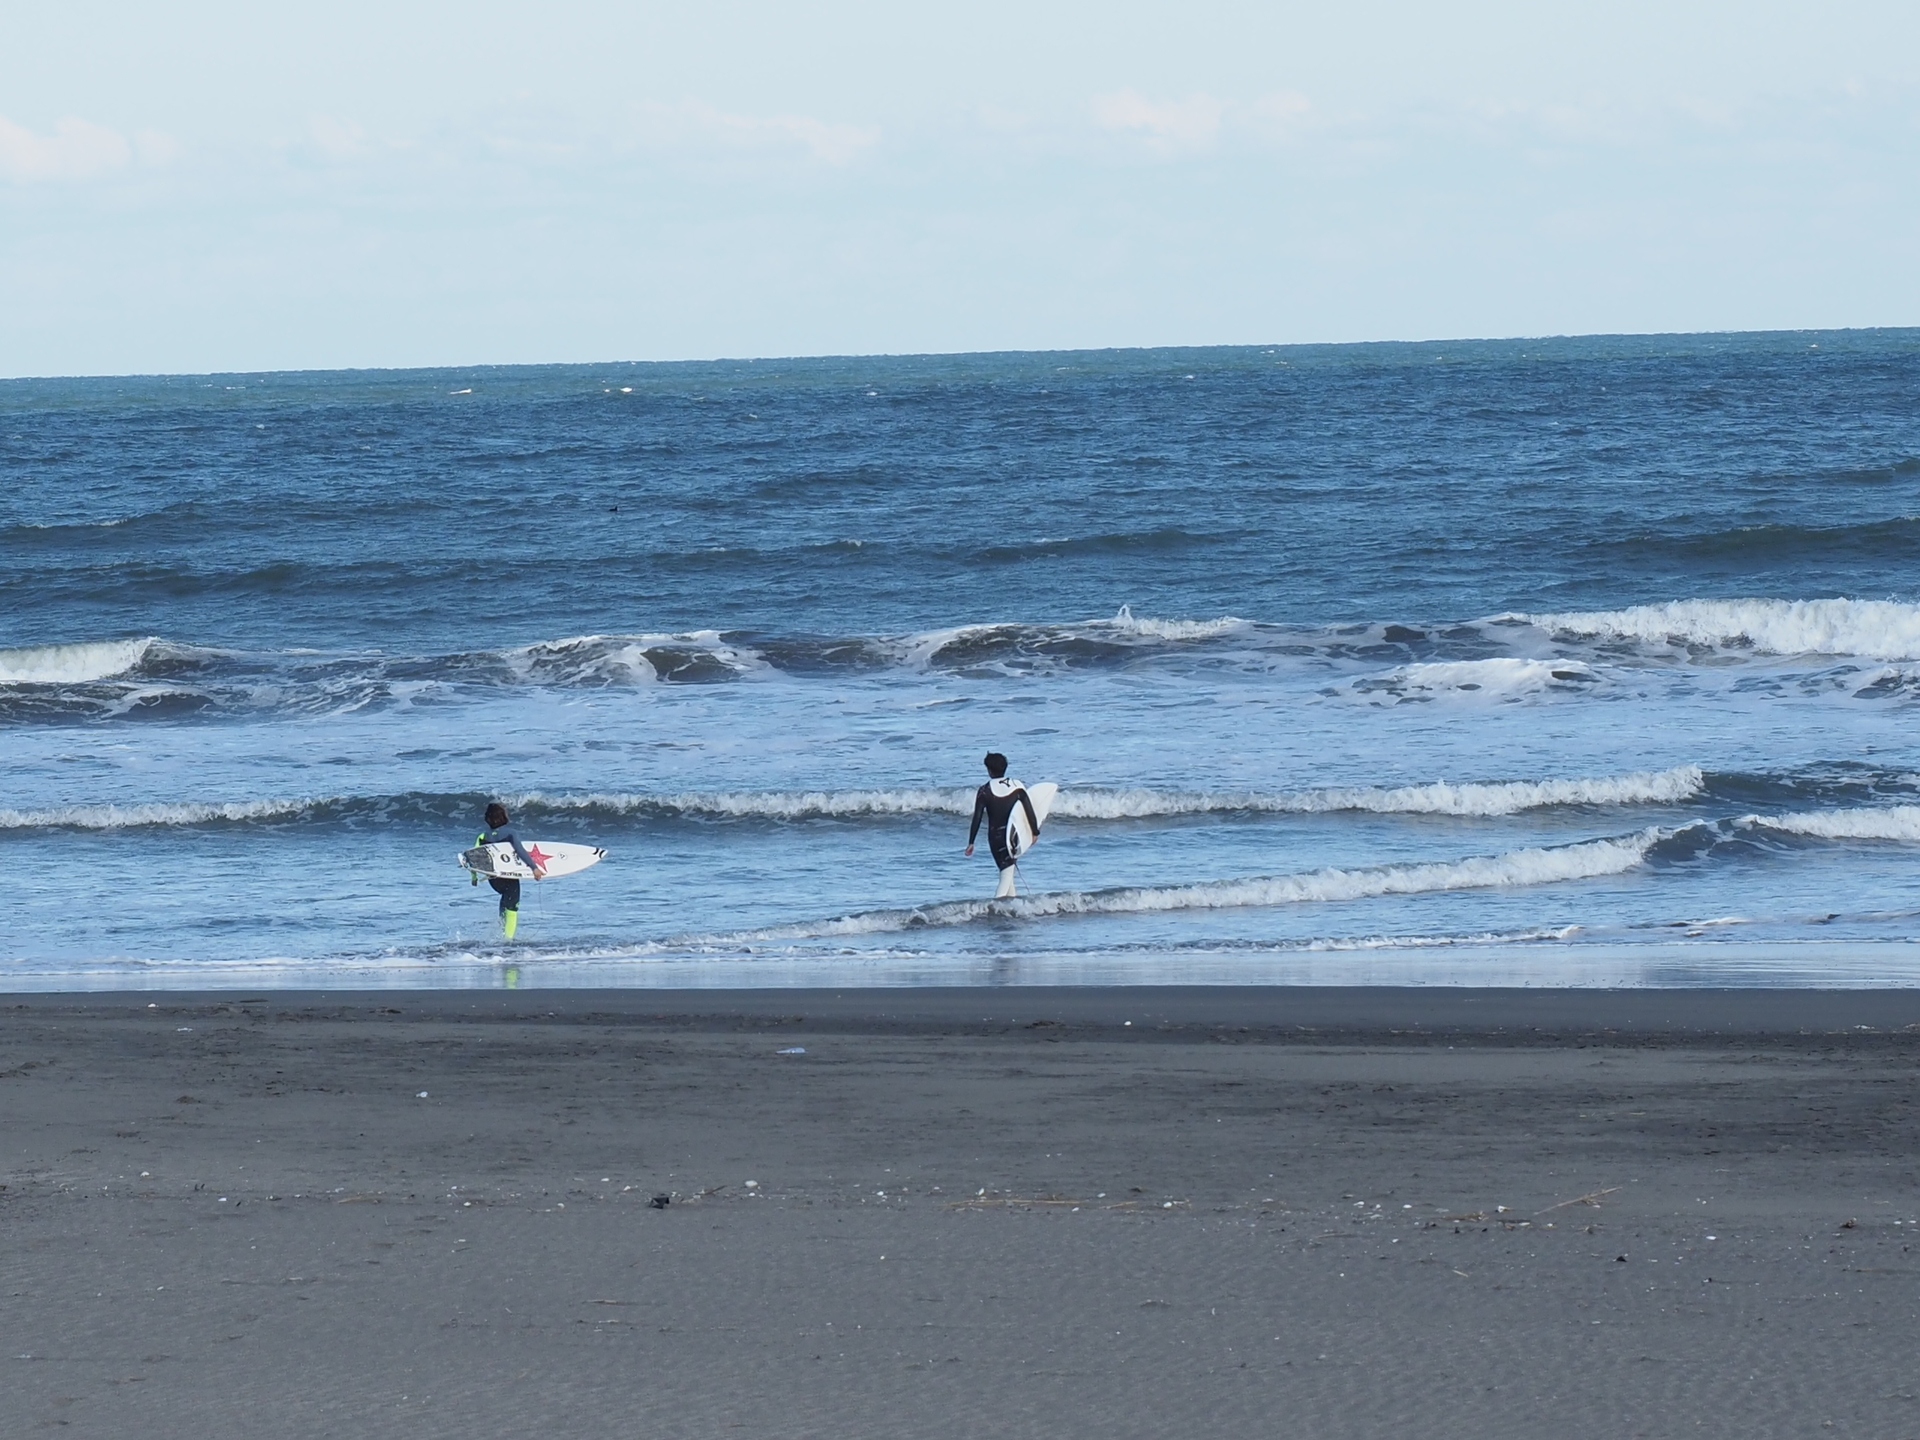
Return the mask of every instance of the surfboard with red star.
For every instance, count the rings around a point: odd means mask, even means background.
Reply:
[[[598,863],[606,854],[606,849],[582,844],[562,842],[534,841],[522,843],[527,854],[543,867],[548,878],[576,873]],[[531,879],[533,871],[515,855],[512,846],[505,841],[466,849],[459,854],[459,863],[462,868],[490,878]]]

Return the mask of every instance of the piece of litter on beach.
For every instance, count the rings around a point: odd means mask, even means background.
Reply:
[[[745,1189],[758,1189],[758,1182],[754,1180],[748,1180],[743,1183]]]
[[[671,1202],[671,1196],[665,1193],[657,1193],[650,1198],[649,1203],[650,1208],[665,1209]]]
[[[429,1098],[429,1091],[423,1090],[417,1093],[416,1098]]]
[[[192,1027],[178,1027],[176,1033],[192,1033]]]
[[[781,1049],[776,1052],[781,1055],[803,1055],[807,1053],[804,1047],[796,1046]]]

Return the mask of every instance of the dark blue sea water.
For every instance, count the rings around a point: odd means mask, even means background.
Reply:
[[[8,984],[594,983],[1259,978],[1541,983],[1920,978],[1911,950],[1920,839],[1920,331],[1892,331],[0,382],[0,848],[16,881],[0,965]],[[513,946],[453,861],[497,795],[532,835],[607,846],[601,867],[530,889]],[[1014,902],[991,903],[992,864],[959,854],[986,749],[1063,792]]]

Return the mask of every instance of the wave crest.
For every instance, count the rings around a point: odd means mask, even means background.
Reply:
[[[1689,765],[1658,772],[1640,772],[1614,777],[1450,784],[1444,781],[1406,787],[1337,787],[1287,794],[1240,792],[1187,792],[1062,790],[1052,813],[1098,819],[1133,818],[1215,812],[1327,813],[1344,811],[1498,817],[1540,808],[1581,805],[1606,806],[1681,802],[1698,794],[1706,787],[1702,768]]]
[[[1815,838],[1836,839],[1877,839],[1920,842],[1920,806],[1888,806],[1786,814],[1773,816],[1753,815],[1743,817],[1742,824]]]
[[[87,684],[127,673],[141,664],[156,641],[154,637],[0,649],[0,685],[40,685]]]
[[[1316,814],[1344,812],[1495,817],[1557,806],[1622,806],[1681,802],[1703,792],[1707,780],[1697,765],[1610,777],[1383,787],[1351,787],[1280,793],[1082,787],[1060,791],[1052,815],[1094,822],[1237,813]],[[532,790],[503,798],[524,821],[562,815],[578,817],[793,821],[970,814],[975,791],[965,788],[902,787],[837,791],[601,792],[559,795]],[[0,809],[0,830],[41,828],[106,829],[361,818],[441,824],[474,814],[487,798],[478,794],[409,792],[404,794],[255,799],[222,803],[168,802],[60,806],[42,810]]]
[[[1660,645],[1748,650],[1786,656],[1806,654],[1860,657],[1887,661],[1920,659],[1920,604],[1832,598],[1796,601],[1773,599],[1683,600],[1610,611],[1510,615],[1495,618],[1523,621],[1555,634],[1588,639],[1621,639]]]
[[[292,819],[309,813],[327,801],[266,799],[231,803],[166,803],[74,805],[35,811],[0,809],[0,830],[48,828],[93,830],[256,822]]]
[[[1470,889],[1531,886],[1618,874],[1642,864],[1661,833],[1651,829],[1633,836],[1590,841],[1555,848],[1532,848],[1464,860],[1350,869],[1329,868],[1302,874],[1214,881],[1187,885],[1056,892],[1003,900],[963,900],[909,908],[866,911],[819,922],[808,922],[683,941],[678,944],[747,945],[756,943],[829,938],[961,925],[989,919],[1043,919],[1067,916],[1269,906]]]

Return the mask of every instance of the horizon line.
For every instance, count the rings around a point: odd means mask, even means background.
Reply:
[[[1159,352],[1359,350],[1373,348],[1624,340],[1724,339],[1820,335],[1857,336],[1920,331],[1920,326],[1892,324],[1751,329],[1561,332],[1526,335],[1497,335],[1321,341],[1221,342],[994,349],[797,353],[762,355],[722,355],[652,359],[625,357],[572,360],[510,361],[455,361],[423,364],[318,366],[166,371],[93,371],[0,375],[0,384],[89,380],[176,380],[230,377],[324,375],[398,375],[432,372],[587,368],[597,366],[654,367],[960,359],[1022,356],[1147,354]]]

